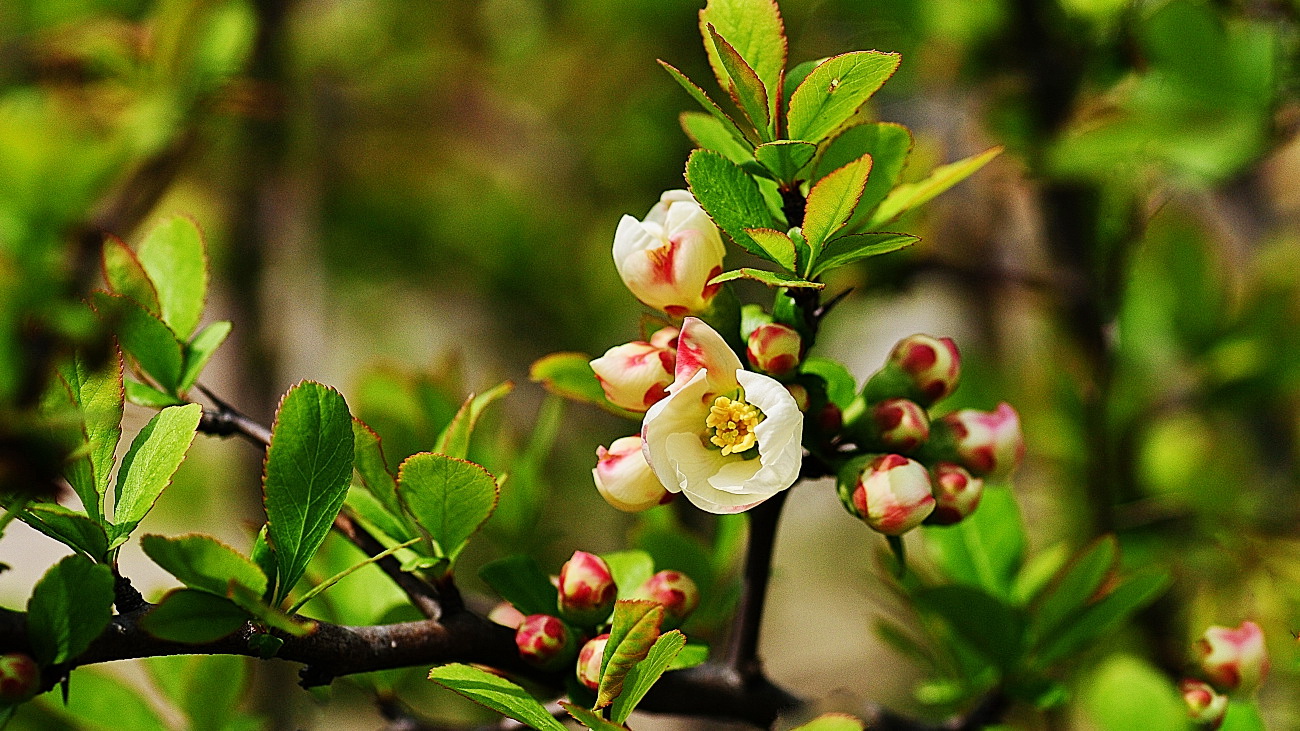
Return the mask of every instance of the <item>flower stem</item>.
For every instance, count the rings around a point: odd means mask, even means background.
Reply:
[[[758,657],[759,638],[766,597],[766,592],[770,577],[775,535],[782,509],[789,491],[778,493],[759,506],[749,511],[750,531],[744,568],[742,591],[736,621],[726,654],[725,664],[744,678],[761,674],[761,663]]]

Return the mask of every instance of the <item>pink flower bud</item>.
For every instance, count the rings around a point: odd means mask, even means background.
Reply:
[[[663,605],[665,613],[664,630],[675,628],[698,606],[700,598],[699,591],[694,581],[684,573],[671,570],[664,570],[656,573],[639,586],[633,594],[633,598],[650,600]]]
[[[841,485],[841,497],[849,511],[866,522],[871,528],[887,535],[900,535],[918,525],[934,510],[936,502],[932,494],[929,475],[924,466],[915,461],[897,454],[885,454],[872,459],[858,474],[854,483]]]
[[[1213,687],[1203,681],[1192,679],[1184,679],[1179,684],[1179,690],[1187,704],[1189,718],[1204,728],[1215,729],[1219,728],[1223,721],[1227,711],[1228,697],[1217,693]]]
[[[874,405],[871,416],[877,438],[881,445],[892,451],[907,453],[914,451],[929,439],[929,419],[924,409],[916,402],[905,399],[890,399]]]
[[[957,523],[974,512],[977,508],[983,492],[983,481],[970,475],[963,467],[952,463],[942,462],[935,465],[932,471],[934,485],[933,494],[936,500],[936,508],[926,521],[927,524],[942,525],[951,525]]]
[[[747,343],[747,356],[749,363],[756,369],[777,376],[783,376],[792,372],[800,363],[802,351],[802,340],[798,332],[788,326],[777,323],[768,323],[757,326],[750,334]]]
[[[558,669],[573,660],[576,649],[576,643],[572,634],[562,620],[549,615],[537,614],[526,616],[517,628],[515,640],[520,656],[531,665],[546,670]]]
[[[526,617],[510,603],[506,601],[499,602],[488,614],[487,618],[493,622],[516,630]]]
[[[669,326],[658,330],[651,335],[649,342],[652,346],[668,349],[675,352],[680,334],[680,328]]]
[[[720,286],[708,282],[721,273],[725,251],[721,237],[715,224],[687,191],[668,191],[642,222],[625,215],[620,221],[614,237],[613,256],[620,277],[631,292],[645,304],[677,317],[706,311]]]
[[[601,666],[605,649],[610,636],[607,632],[590,640],[581,648],[576,666],[576,674],[578,679],[584,686],[593,691],[598,691],[601,675]]]
[[[642,340],[612,347],[601,357],[591,361],[590,365],[610,402],[620,407],[637,412],[644,412],[652,405],[667,395],[666,388],[674,380],[675,350],[655,346]]]
[[[581,627],[593,627],[607,619],[616,601],[617,587],[607,564],[599,556],[576,550],[571,559],[562,566],[558,579],[559,607],[561,615],[566,619]]]
[[[1208,628],[1194,646],[1199,664],[1207,679],[1217,688],[1226,692],[1238,691],[1247,694],[1256,688],[1268,671],[1269,661],[1261,628],[1253,622],[1245,621],[1236,629],[1214,626]]]
[[[627,512],[639,512],[671,501],[674,495],[667,490],[653,472],[644,455],[641,436],[627,436],[615,440],[608,449],[599,446],[597,450],[598,463],[593,470],[594,482],[601,496],[614,508]]]
[[[954,341],[949,338],[937,338],[917,333],[899,342],[889,356],[889,363],[897,367],[906,374],[915,386],[921,400],[928,405],[938,401],[954,392],[958,384],[960,369],[960,356]]]
[[[970,409],[961,410],[945,416],[940,419],[951,438],[955,460],[976,476],[1004,476],[1012,472],[1023,458],[1025,447],[1018,414],[1009,404],[1000,403],[996,411],[986,412]]]
[[[22,702],[36,696],[40,683],[40,668],[30,656],[20,653],[0,654],[0,703],[5,705]]]

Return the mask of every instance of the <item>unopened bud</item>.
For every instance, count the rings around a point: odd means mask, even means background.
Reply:
[[[649,338],[649,344],[655,347],[675,351],[677,347],[678,338],[680,334],[680,328],[669,326],[658,330]]]
[[[877,442],[886,449],[896,452],[911,453],[927,441],[930,433],[929,419],[924,409],[916,402],[905,399],[890,399],[874,405],[871,412],[871,424]]]
[[[1214,688],[1205,682],[1194,679],[1184,679],[1179,684],[1179,689],[1187,706],[1189,718],[1202,728],[1213,729],[1219,728],[1223,721],[1227,711],[1228,697],[1216,692]]]
[[[1268,671],[1269,661],[1261,628],[1253,622],[1245,621],[1236,629],[1219,626],[1212,626],[1206,629],[1201,638],[1196,641],[1194,648],[1200,666],[1208,681],[1222,691],[1248,693],[1256,689]]]
[[[793,372],[800,362],[802,351],[802,340],[798,332],[788,326],[777,323],[767,323],[757,327],[749,334],[747,342],[747,355],[749,363],[756,369],[777,376],[783,376]]]
[[[673,349],[657,347],[641,340],[612,347],[604,355],[589,362],[608,400],[619,407],[637,412],[644,412],[652,405],[667,395],[666,388],[673,382],[676,353]]]
[[[664,570],[656,573],[640,585],[631,598],[651,600],[663,606],[665,614],[663,626],[665,630],[679,626],[699,604],[700,597],[698,587],[690,577],[678,571]]]
[[[528,615],[517,628],[515,639],[520,656],[528,663],[544,670],[556,670],[573,661],[576,651],[576,641],[563,621],[556,617],[544,614]]]
[[[960,355],[954,342],[949,338],[936,338],[918,333],[901,340],[891,352],[883,369],[869,379],[865,393],[868,401],[876,402],[892,398],[908,398],[926,407],[953,393],[958,385],[960,373]]]
[[[667,191],[641,222],[625,214],[618,224],[613,245],[613,257],[620,276],[630,291],[645,304],[677,317],[706,311],[720,286],[709,281],[721,273],[725,249],[717,226],[686,190]]]
[[[1010,474],[1023,458],[1025,446],[1018,413],[1009,404],[1001,403],[994,412],[965,409],[944,416],[933,425],[932,435],[941,459],[958,462],[975,476],[1004,476]]]
[[[581,648],[576,666],[576,674],[578,679],[584,686],[593,691],[598,691],[601,675],[601,668],[604,652],[610,636],[607,632],[590,640]]]
[[[951,525],[959,522],[973,513],[981,500],[984,488],[983,480],[972,476],[969,472],[960,466],[952,463],[940,462],[932,468],[933,494],[936,500],[935,511],[924,521],[929,525]]]
[[[598,462],[593,471],[593,478],[600,495],[614,508],[627,512],[639,512],[671,501],[675,494],[666,490],[647,462],[642,449],[643,442],[641,436],[630,436],[617,439],[607,449],[602,446],[597,449]]]
[[[797,383],[789,383],[784,385],[795,401],[796,405],[800,412],[806,413],[811,405],[811,395],[806,387]]]
[[[872,528],[887,535],[900,535],[920,524],[935,509],[935,500],[932,494],[929,475],[925,467],[918,462],[896,454],[888,454],[875,457],[862,466],[858,463],[851,463],[841,475],[839,486],[841,500],[850,513],[863,520]]]
[[[0,654],[0,703],[7,705],[22,702],[35,696],[40,687],[40,668],[30,656],[22,653]]]
[[[596,555],[576,550],[571,559],[562,566],[558,581],[559,609],[563,617],[581,627],[593,627],[605,621],[612,611],[616,600],[617,588],[609,568],[605,561]]]
[[[503,601],[494,606],[488,613],[487,618],[493,622],[516,630],[526,617],[509,602]]]

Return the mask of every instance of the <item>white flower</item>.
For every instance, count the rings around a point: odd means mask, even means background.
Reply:
[[[647,342],[636,341],[611,348],[601,357],[589,362],[608,400],[619,407],[637,412],[644,412],[654,403],[666,395],[666,387],[672,382],[675,358],[675,349],[659,347]]]
[[[679,340],[674,383],[668,388],[669,396],[653,405],[644,418],[642,430],[645,458],[667,491],[684,493],[694,505],[709,512],[720,514],[746,511],[794,484],[801,468],[803,415],[787,389],[772,378],[743,369],[738,358],[718,333],[699,319],[688,317],[683,323]]]
[[[615,234],[613,256],[617,270],[628,289],[645,304],[674,316],[681,316],[707,310],[719,287],[708,282],[721,273],[725,249],[716,225],[686,190],[666,191],[642,222],[629,215],[622,216]]]

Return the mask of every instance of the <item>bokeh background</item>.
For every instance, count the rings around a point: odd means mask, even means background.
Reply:
[[[0,316],[0,394],[19,409],[28,322],[34,316],[76,332],[59,299],[75,288],[87,250],[77,232],[102,223],[131,241],[158,216],[185,211],[205,229],[213,274],[208,317],[236,323],[203,382],[250,415],[269,424],[280,393],[306,377],[337,386],[384,438],[391,458],[425,449],[465,394],[511,379],[517,387],[479,432],[478,457],[498,469],[524,458],[518,494],[464,561],[470,591],[475,564],[524,549],[555,569],[573,549],[618,550],[647,526],[604,505],[590,483],[595,448],[637,428],[585,405],[559,405],[528,379],[529,363],[555,350],[599,352],[639,336],[642,307],[621,287],[608,252],[619,215],[642,216],[663,190],[679,187],[691,144],[676,121],[693,103],[654,62],[661,57],[712,88],[692,0],[296,0],[8,0],[0,5]],[[854,291],[826,323],[819,354],[841,359],[861,381],[877,368],[895,339],[917,331],[956,338],[964,355],[964,383],[951,406],[989,408],[1004,399],[1021,410],[1029,453],[1013,485],[1034,553],[1117,533],[1127,565],[1167,567],[1173,588],[1130,626],[1076,660],[1065,677],[1074,700],[1049,713],[1015,709],[1015,728],[1121,728],[1093,680],[1117,653],[1174,676],[1187,664],[1187,645],[1208,624],[1261,623],[1275,661],[1260,701],[1270,728],[1300,728],[1294,629],[1300,629],[1300,151],[1296,69],[1300,3],[1284,0],[785,0],[791,64],[860,48],[902,52],[903,66],[863,114],[911,126],[917,139],[907,177],[999,144],[1007,151],[980,173],[898,225],[924,243],[836,273],[829,289]],[[883,540],[843,513],[828,483],[798,486],[781,529],[762,652],[773,679],[838,710],[877,702],[925,717],[924,666],[876,639],[872,624],[884,616],[925,636],[879,570]],[[145,529],[211,532],[244,549],[260,516],[259,453],[239,440],[201,439]],[[297,691],[291,668],[272,663],[226,671],[268,728],[381,728],[385,722],[363,691],[344,681],[324,695]],[[21,608],[34,580],[60,555],[58,545],[14,527],[0,545],[0,598]],[[411,679],[391,680],[422,714],[463,718],[474,712]],[[132,548],[125,569],[149,597],[172,583]],[[41,729],[79,723],[50,703],[16,723]],[[338,588],[382,608],[396,599],[362,576]],[[139,684],[172,672],[163,662],[111,669]],[[714,526],[686,509],[680,518],[708,537]],[[128,406],[128,424],[142,425],[149,412]]]

